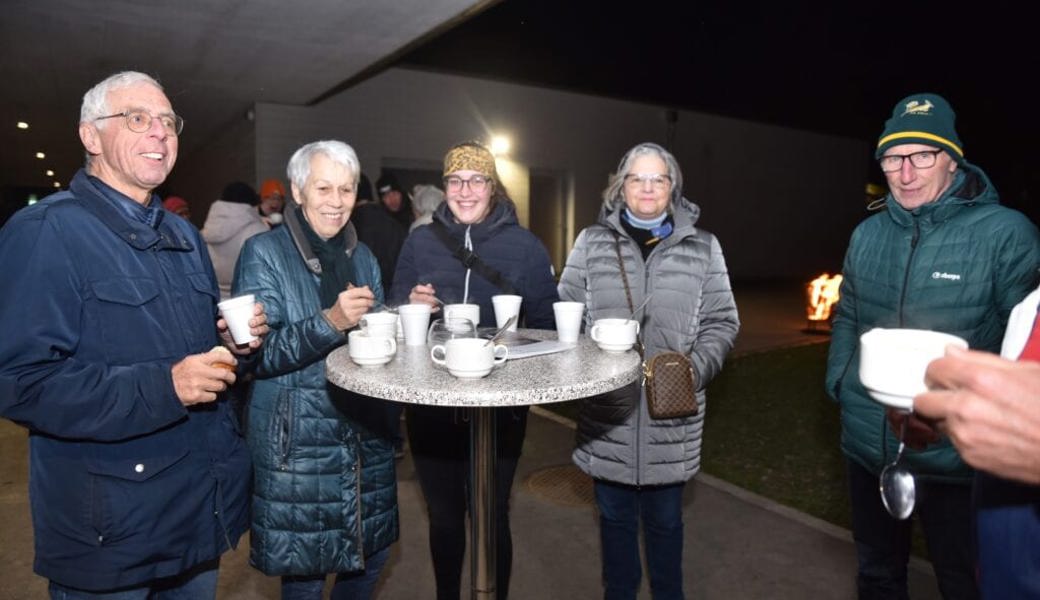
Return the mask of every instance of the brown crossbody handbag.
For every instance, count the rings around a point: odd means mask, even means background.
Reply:
[[[640,340],[638,347],[640,354],[644,356],[643,365],[643,383],[646,393],[649,415],[654,419],[672,419],[692,416],[698,413],[694,368],[688,357],[683,353],[671,351],[660,353],[648,359],[644,355],[644,346]],[[615,232],[615,247],[629,309],[635,311],[621,251],[620,238]]]

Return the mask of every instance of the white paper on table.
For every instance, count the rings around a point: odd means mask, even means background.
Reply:
[[[574,348],[575,344],[562,343],[556,340],[538,340],[526,337],[516,332],[504,332],[497,342],[509,348],[508,359],[516,359],[560,352]],[[495,331],[489,328],[490,332],[481,332],[481,337],[489,337]]]

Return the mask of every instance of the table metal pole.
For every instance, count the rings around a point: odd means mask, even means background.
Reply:
[[[497,548],[496,543],[495,492],[497,449],[495,407],[473,407],[470,428],[470,460],[471,572],[471,598],[478,600],[494,600],[496,593],[496,566]]]

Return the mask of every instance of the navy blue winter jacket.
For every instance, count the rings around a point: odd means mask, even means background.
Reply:
[[[155,228],[131,216],[132,209],[80,170],[67,190],[19,211],[0,232],[0,263],[4,264],[5,281],[0,296],[0,414],[30,430],[30,492],[36,551],[34,569],[39,575],[76,589],[103,590],[137,585],[155,578],[172,576],[218,556],[237,542],[246,525],[250,465],[247,451],[226,400],[185,409],[175,393],[170,368],[189,354],[206,352],[219,342],[216,330],[217,286],[205,245],[192,225],[171,213],[163,213],[157,197],[150,202],[160,220]]]

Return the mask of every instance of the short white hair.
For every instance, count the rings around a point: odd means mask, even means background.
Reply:
[[[111,109],[108,103],[108,96],[110,92],[142,83],[153,85],[162,92],[162,87],[155,78],[143,73],[134,71],[125,71],[110,76],[93,87],[85,93],[81,107],[80,123],[93,122],[100,118],[111,114]],[[103,127],[103,122],[96,123],[99,128]]]
[[[352,147],[345,143],[337,140],[323,140],[306,144],[297,150],[290,159],[287,168],[287,176],[292,185],[300,189],[304,188],[309,177],[311,168],[311,163],[314,156],[320,154],[325,156],[334,162],[345,167],[351,172],[355,185],[356,185],[360,175],[360,164],[356,154]]]

